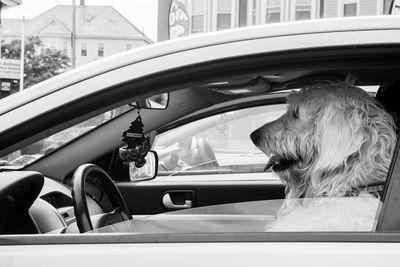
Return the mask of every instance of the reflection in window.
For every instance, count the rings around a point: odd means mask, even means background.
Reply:
[[[204,32],[204,19],[205,1],[203,0],[194,0],[196,1],[192,1],[192,5],[191,28],[191,32],[194,33],[200,32]]]
[[[217,30],[220,30],[227,29],[231,28],[232,8],[232,2],[229,0],[220,0],[218,1],[217,14]]]
[[[267,1],[266,14],[266,23],[276,23],[281,21],[281,0],[269,0]]]
[[[311,0],[296,0],[295,19],[296,20],[306,20],[311,19],[311,8],[312,8],[311,4]]]

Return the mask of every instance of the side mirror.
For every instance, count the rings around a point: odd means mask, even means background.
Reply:
[[[138,181],[154,179],[156,177],[158,170],[158,156],[156,152],[152,150],[150,150],[146,156],[145,158],[146,162],[144,166],[140,168],[136,167],[134,162],[130,162],[129,165],[129,172],[130,180],[133,181]]]

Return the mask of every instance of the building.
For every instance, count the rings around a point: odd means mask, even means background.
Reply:
[[[0,97],[1,99],[4,95],[8,95],[11,90],[12,84],[13,84],[13,80],[8,77],[7,73],[10,69],[8,64],[6,64],[11,62],[3,62],[1,59],[1,48],[0,50]],[[14,7],[20,5],[22,2],[22,0],[0,0],[0,45],[2,42],[2,35],[1,31],[2,23],[2,19],[1,14],[3,9]],[[15,62],[14,61],[14,65],[13,68],[15,66]],[[4,67],[5,64],[8,67]],[[6,79],[2,78],[6,76]]]
[[[190,25],[189,34],[193,34],[247,26],[301,20],[353,16],[377,15],[388,14],[392,0],[173,0],[167,1],[163,0],[159,0],[159,26],[158,39],[159,41],[167,39],[165,25],[168,25],[169,8],[167,8],[171,2],[178,1],[186,7],[186,11],[190,19]]]
[[[117,53],[146,45],[152,43],[152,40],[145,35],[125,18],[115,9],[111,6],[87,6],[83,0],[81,0],[80,5],[75,7],[75,37],[75,44],[76,66],[80,66]],[[72,38],[73,26],[72,22],[73,14],[73,5],[58,5],[53,8],[31,19],[25,20],[25,36],[37,36],[42,40],[45,47],[60,50],[71,58],[72,56]],[[20,39],[22,26],[21,20],[15,19],[2,19],[2,40],[8,42],[14,39]]]

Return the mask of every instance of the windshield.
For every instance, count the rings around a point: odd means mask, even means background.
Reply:
[[[13,167],[13,169],[21,168],[31,163],[56,150],[71,141],[96,128],[131,109],[133,107],[126,105],[106,112],[66,129],[27,146],[21,149],[0,158],[0,167]]]
[[[132,1],[80,0],[60,0],[32,1],[15,1],[1,1],[0,10],[0,41],[1,45],[0,60],[0,99],[6,97],[59,74],[84,65],[125,51],[132,50],[158,42],[202,33],[256,25],[282,23],[303,20],[390,14],[392,0],[366,0],[371,3],[360,6],[360,1],[340,0],[325,1],[305,0],[268,0],[242,0],[238,1],[220,0],[207,1],[203,0],[136,0]],[[290,6],[287,2],[294,2]]]
[[[351,198],[347,197],[337,198],[325,198],[315,199],[307,198],[286,200],[282,199],[236,203],[195,208],[150,216],[144,216],[94,230],[93,233],[108,233],[117,232],[140,233],[196,233],[263,232],[310,231],[373,231],[376,226],[377,218],[381,208],[381,201],[373,197],[367,196],[360,198]]]

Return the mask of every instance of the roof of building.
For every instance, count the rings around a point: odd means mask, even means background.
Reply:
[[[78,38],[81,37],[94,38],[92,37],[103,38],[142,39],[151,44],[152,40],[144,34],[124,17],[112,6],[82,6],[80,5],[76,7],[76,34]],[[70,36],[72,29],[72,15],[73,9],[72,5],[58,5],[31,19],[26,20],[25,27],[25,34],[37,36]],[[2,30],[3,34],[14,35],[19,35],[21,31],[21,20],[17,19],[2,19]]]

